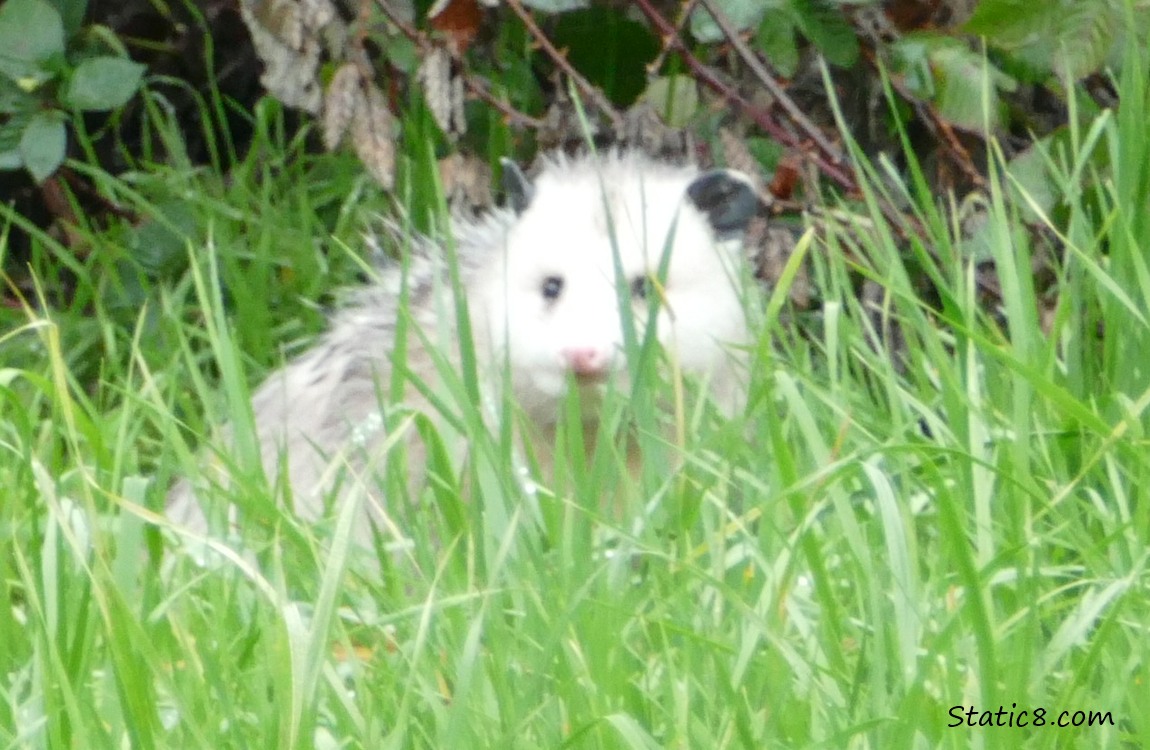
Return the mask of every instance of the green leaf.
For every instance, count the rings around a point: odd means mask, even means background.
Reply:
[[[1101,69],[1125,25],[1120,7],[1109,0],[1059,0],[1055,2],[1037,3],[1026,0],[982,0],[965,26],[967,32],[983,35],[991,46],[1011,53],[1021,64],[1044,73],[1067,71],[1076,80]],[[1145,34],[1145,29],[1138,29],[1136,33]]]
[[[550,38],[556,46],[566,51],[568,62],[592,83],[601,88],[611,102],[622,107],[629,106],[642,94],[647,84],[647,66],[659,53],[659,41],[648,27],[610,8],[594,7],[562,14],[555,24]]]
[[[31,118],[31,113],[19,113],[1,122],[0,123],[0,151],[10,151],[17,150],[24,130]]]
[[[8,171],[18,169],[23,166],[23,161],[18,150],[0,150],[0,171]]]
[[[844,16],[840,8],[825,0],[810,0],[806,2],[800,2],[793,5],[800,28],[804,34],[832,64],[845,68],[853,66],[859,56],[859,44],[853,28]]]
[[[999,90],[1013,91],[1017,83],[985,60],[981,54],[972,51],[961,41],[930,32],[909,34],[892,45],[892,69],[902,77],[907,92],[924,101],[930,102],[947,122],[970,131],[981,132],[985,124],[992,130],[1000,125],[1002,105]]]
[[[29,118],[28,114],[17,114],[0,123],[0,170],[12,170],[21,168],[24,164],[19,151],[20,140]]]
[[[70,77],[62,101],[67,107],[88,111],[103,111],[115,109],[126,103],[138,89],[145,67],[125,58],[108,56],[89,58],[80,63]]]
[[[998,94],[999,84],[992,69],[984,76],[984,65],[988,65],[981,56],[973,53],[963,45],[939,47],[931,53],[930,58],[939,92],[934,101],[940,115],[951,124],[973,132],[982,132],[984,126],[994,131],[1001,123],[1001,101]]]
[[[22,90],[17,84],[4,77],[0,77],[0,114],[11,114],[34,109],[37,102],[36,98]]]
[[[56,57],[62,57],[65,50],[65,40],[62,20],[56,9],[42,0],[6,0],[0,7],[0,73],[21,85],[26,90],[31,90],[52,76],[44,64]]]
[[[25,166],[36,181],[41,182],[53,173],[65,159],[67,137],[64,119],[61,113],[54,111],[46,111],[35,114],[30,120],[22,135],[19,146],[20,155]]]
[[[993,44],[1009,48],[1020,46],[1047,34],[1054,14],[1050,11],[1058,12],[1058,3],[1049,4],[1033,2],[1033,0],[982,0],[975,8],[973,13],[963,29],[969,33],[985,36]]]
[[[716,4],[737,31],[743,31],[758,27],[767,11],[780,8],[782,4],[774,0],[764,2],[764,0],[716,0]],[[690,18],[690,31],[693,37],[703,43],[716,42],[726,37],[709,12],[704,7],[696,7]]]
[[[154,203],[154,213],[146,217],[138,224],[129,228],[125,242],[135,264],[149,273],[156,274],[168,269],[179,268],[186,264],[188,244],[199,242],[198,226],[195,213],[187,201],[176,198],[163,198]]]
[[[82,26],[88,4],[87,0],[50,0],[51,4],[57,9],[63,21],[66,38],[70,38],[76,34]]]
[[[797,72],[799,64],[799,53],[796,38],[796,28],[793,18],[788,13],[772,10],[765,14],[755,37],[756,46],[762,50],[769,64],[784,77],[791,77]]]
[[[1072,200],[1078,200],[1094,181],[1093,176],[1111,174],[1110,152],[1097,139],[1088,134],[1080,141],[1069,126],[1064,125],[1045,137],[1036,141],[1009,161],[1006,169],[1011,177],[1009,186],[1014,203],[1020,207],[1027,222],[1034,222],[1049,214],[1070,190]],[[1095,134],[1098,125],[1090,129],[1090,134]],[[1068,176],[1058,174],[1065,169]]]
[[[1053,70],[1066,72],[1074,79],[1079,79],[1101,70],[1111,49],[1111,45],[1124,25],[1120,12],[1108,2],[1083,2],[1070,6],[1055,22],[1057,53],[1052,63]]]
[[[1050,157],[1049,150],[1051,139],[1045,139],[1034,144],[1012,159],[1007,166],[1007,170],[1014,180],[1009,183],[1010,194],[1014,199],[1014,205],[1019,206],[1027,222],[1038,221],[1042,215],[1048,214],[1060,197],[1058,189],[1048,170],[1047,161]]]
[[[653,79],[643,96],[662,117],[665,123],[672,128],[684,127],[698,111],[699,99],[697,85],[690,76],[679,76],[660,77]]]
[[[934,78],[931,72],[927,43],[915,35],[909,35],[891,45],[891,69],[902,81],[903,86],[908,93],[921,100],[928,100],[934,97],[936,93]]]

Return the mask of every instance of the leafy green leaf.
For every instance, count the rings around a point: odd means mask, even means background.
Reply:
[[[1039,220],[1040,216],[1048,213],[1060,197],[1055,183],[1051,178],[1047,165],[1049,154],[1050,139],[1045,139],[1034,144],[1012,159],[1007,166],[1007,171],[1015,179],[1008,184],[1015,204],[1020,207],[1026,220],[1032,222]]]
[[[110,56],[89,58],[80,63],[70,77],[62,101],[68,107],[89,111],[103,111],[115,109],[126,103],[138,89],[145,67],[125,58]]]
[[[150,273],[156,274],[166,269],[179,268],[186,264],[188,242],[198,242],[199,232],[195,213],[186,200],[175,198],[162,198],[155,203],[155,214],[144,218],[139,224],[129,228],[125,241],[135,265]]]
[[[1013,90],[1018,84],[984,59],[982,55],[972,51],[962,41],[930,32],[906,35],[892,46],[892,68],[901,75],[907,91],[916,97],[933,105],[943,119],[956,126],[971,131],[982,132],[984,125],[993,130],[1001,121],[1002,104],[999,90]]]
[[[1107,0],[1058,0],[1054,2],[1036,3],[1025,0],[982,0],[965,26],[966,31],[985,36],[989,44],[1012,54],[1021,64],[1044,73],[1065,71],[1076,80],[1102,68],[1124,26],[1120,5]],[[1135,30],[1144,36],[1146,28]]]
[[[809,0],[793,4],[799,26],[804,34],[832,64],[846,68],[853,66],[859,55],[859,44],[853,28],[838,7],[825,0]]]
[[[765,174],[773,173],[788,151],[772,138],[751,136],[746,139],[746,145],[756,163],[762,166]]]
[[[934,97],[936,93],[934,78],[931,72],[927,43],[917,35],[908,35],[891,46],[891,68],[901,79],[904,87],[908,93],[921,100],[928,100]]]
[[[6,171],[18,169],[23,166],[23,161],[18,150],[0,150],[0,171]]]
[[[1088,136],[1079,141],[1070,127],[1065,125],[1036,141],[1009,161],[1007,171],[1012,178],[1009,187],[1015,203],[1022,209],[1025,221],[1034,222],[1049,214],[1070,190],[1073,201],[1093,183],[1093,176],[1111,174],[1110,151]],[[1058,172],[1065,172],[1069,177],[1060,176]]]
[[[785,77],[792,77],[799,68],[799,54],[795,33],[796,29],[793,18],[787,13],[771,10],[765,14],[755,38],[756,46],[762,50],[771,66]]]
[[[23,131],[27,124],[28,116],[15,115],[0,123],[0,170],[9,170],[18,169],[24,165],[19,150],[19,145]]]
[[[1107,2],[1080,2],[1069,7],[1055,22],[1056,40],[1058,47],[1053,66],[1056,71],[1065,71],[1072,79],[1079,79],[1100,70],[1111,50],[1112,44],[1124,24],[1118,9]]]
[[[7,114],[33,109],[36,104],[36,99],[23,90],[15,82],[0,76],[0,113]]]
[[[736,30],[743,31],[758,27],[768,9],[779,9],[782,4],[774,0],[717,0],[716,5],[726,16]],[[690,32],[698,41],[706,43],[719,41],[725,36],[708,11],[702,7],[696,7],[690,18]]]
[[[57,9],[63,21],[66,38],[70,38],[79,31],[83,23],[88,4],[87,0],[50,0],[51,4]]]
[[[44,111],[36,114],[31,118],[22,135],[19,146],[20,155],[25,166],[36,181],[41,182],[53,173],[59,166],[65,157],[67,140],[64,119],[62,113],[55,111]]]
[[[934,103],[943,118],[954,125],[970,131],[981,132],[984,127],[994,130],[1000,125],[1002,104],[998,92],[999,88],[1013,87],[1013,81],[1003,86],[996,78],[993,68],[984,75],[984,66],[990,66],[982,57],[972,52],[964,45],[947,45],[936,48],[930,56],[938,90]]]
[[[647,66],[658,54],[660,43],[648,27],[610,8],[594,7],[562,14],[556,23],[551,35],[552,42],[567,53],[568,62],[592,83],[600,87],[612,103],[624,107],[629,106],[642,94],[647,84]]]
[[[968,33],[985,36],[993,44],[1009,48],[1020,46],[1037,37],[1047,35],[1053,11],[1058,11],[1058,3],[1037,3],[1032,0],[981,0],[964,27]]]
[[[0,123],[0,151],[6,151],[18,149],[23,132],[31,118],[31,113],[19,113]]]
[[[53,57],[61,57],[65,50],[65,40],[62,20],[56,9],[42,0],[8,0],[0,5],[0,73],[29,90],[51,77],[46,65]]]
[[[680,75],[655,78],[644,93],[644,97],[663,118],[667,125],[674,128],[684,127],[698,110],[699,100],[697,85],[691,77]]]

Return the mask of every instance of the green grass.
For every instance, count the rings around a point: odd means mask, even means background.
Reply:
[[[0,341],[0,569],[7,602],[0,620],[0,747],[722,748],[727,747],[1150,747],[1150,496],[1147,266],[1150,234],[1145,82],[1126,80],[1123,114],[1101,121],[1096,132],[1115,169],[1080,191],[1089,143],[1055,166],[1069,197],[1058,226],[1069,249],[1050,326],[1044,329],[1030,272],[1031,244],[1004,189],[996,186],[987,205],[987,226],[1005,295],[1004,310],[986,310],[952,227],[922,188],[906,189],[928,232],[914,261],[935,277],[942,303],[929,310],[914,291],[906,258],[878,213],[844,214],[805,249],[824,308],[800,330],[773,290],[754,357],[750,406],[730,422],[688,397],[680,416],[681,448],[641,437],[644,468],[633,478],[611,447],[559,462],[554,490],[531,491],[513,477],[509,432],[490,434],[469,402],[467,373],[443,399],[473,446],[466,465],[444,443],[424,510],[399,513],[416,544],[406,555],[374,558],[348,546],[354,507],[312,526],[270,513],[279,522],[242,530],[246,554],[220,555],[201,567],[181,549],[160,513],[169,481],[194,469],[211,424],[243,419],[250,386],[323,326],[322,306],[357,275],[358,234],[385,204],[346,158],[304,156],[263,111],[255,150],[228,180],[178,164],[101,182],[102,188],[149,219],[144,225],[81,229],[93,250],[69,261],[79,281],[71,304],[4,312]],[[1114,723],[1087,728],[949,728],[958,705],[986,711],[1109,711]],[[47,289],[68,252],[42,236],[34,268]],[[875,309],[862,307],[854,290],[861,276],[888,290]],[[233,490],[242,506],[268,502],[257,477]],[[881,343],[886,322],[897,322],[904,344],[898,355]],[[138,274],[141,254],[166,242],[177,247]],[[398,458],[387,481],[399,494],[406,485]],[[638,405],[639,424],[670,417]]]

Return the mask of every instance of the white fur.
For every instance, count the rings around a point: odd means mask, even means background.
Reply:
[[[457,222],[453,230],[480,368],[492,396],[508,363],[514,401],[545,436],[559,414],[571,378],[571,351],[595,352],[608,360],[608,379],[626,377],[615,263],[622,265],[624,285],[639,275],[655,275],[669,242],[670,257],[657,324],[658,340],[686,372],[708,376],[714,395],[729,411],[737,408],[742,396],[738,349],[749,336],[740,294],[738,243],[718,242],[704,215],[685,197],[687,187],[699,173],[695,168],[654,163],[633,154],[613,154],[606,157],[550,160],[536,179],[533,198],[521,215],[501,208],[479,222]],[[331,329],[314,348],[269,377],[252,398],[263,466],[270,479],[278,476],[283,457],[297,512],[308,519],[320,516],[340,462],[366,486],[375,521],[384,519],[383,502],[369,473],[380,464],[383,441],[380,395],[389,388],[402,274],[394,267],[334,319]],[[424,242],[407,277],[412,322],[449,362],[459,362],[453,311],[443,253]],[[407,366],[434,390],[440,386],[433,356],[413,329],[407,336]],[[169,513],[174,519],[203,529],[204,521],[190,483],[182,480],[169,495]],[[540,288],[549,277],[562,278],[562,292],[556,300],[546,300]],[[633,306],[639,336],[643,334],[647,303],[637,299]],[[424,410],[428,403],[408,385],[404,404]],[[591,397],[604,383],[594,378],[581,386]],[[593,411],[594,398],[580,400]]]

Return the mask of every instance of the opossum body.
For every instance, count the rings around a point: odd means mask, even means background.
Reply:
[[[478,221],[457,221],[453,230],[460,282],[466,301],[481,380],[492,397],[508,382],[512,400],[541,435],[550,435],[571,384],[580,389],[583,408],[594,410],[595,392],[625,376],[624,337],[619,294],[630,294],[636,330],[641,337],[652,322],[661,345],[685,372],[705,375],[716,400],[734,410],[743,396],[737,350],[749,337],[740,291],[740,251],[737,239],[758,204],[748,179],[729,171],[706,172],[650,161],[630,153],[569,159],[558,157],[548,161],[532,185],[512,164],[504,163],[510,205]],[[270,480],[287,477],[297,514],[310,519],[321,515],[340,469],[340,494],[365,481],[371,518],[380,522],[384,504],[370,471],[381,465],[383,395],[388,394],[400,315],[407,311],[403,367],[434,391],[439,372],[434,351],[452,363],[460,362],[447,254],[422,239],[405,272],[393,267],[335,317],[329,331],[313,348],[269,377],[253,396],[252,406],[263,467]],[[175,521],[203,530],[206,523],[191,483],[184,479],[169,494],[169,514]],[[426,401],[408,386],[403,405],[428,410]],[[659,294],[656,319],[648,322],[648,294]]]

